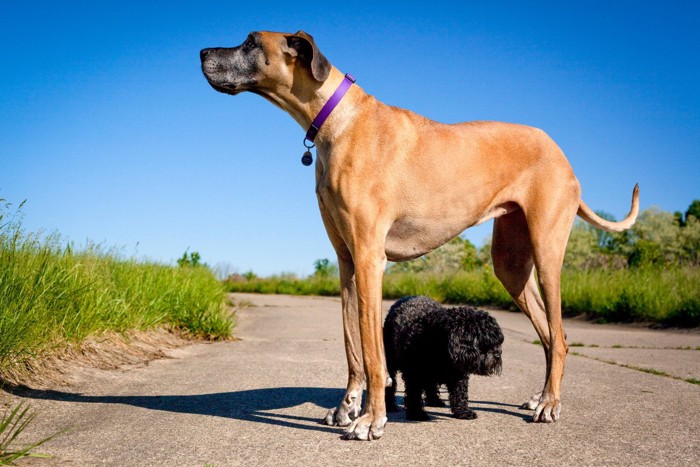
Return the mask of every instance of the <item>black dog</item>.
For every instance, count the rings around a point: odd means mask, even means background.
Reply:
[[[458,419],[476,419],[476,413],[468,407],[468,388],[469,374],[485,375],[500,374],[502,365],[501,356],[501,347],[504,337],[496,320],[486,312],[469,307],[445,308],[429,297],[403,297],[391,307],[384,325],[384,339],[388,371],[393,385],[386,390],[386,410],[398,410],[395,400],[397,370],[401,372],[405,383],[405,397],[406,415],[409,420],[429,420],[423,408],[422,393],[426,393],[426,406],[444,406],[438,395],[438,385],[447,384],[451,411]]]

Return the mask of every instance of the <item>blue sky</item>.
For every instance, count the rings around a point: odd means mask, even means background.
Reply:
[[[318,214],[312,169],[300,165],[304,131],[286,114],[255,95],[226,96],[211,89],[200,72],[199,49],[240,44],[250,30],[306,31],[313,35],[323,53],[339,69],[353,74],[365,91],[390,104],[405,107],[444,123],[483,119],[515,122],[541,127],[555,139],[567,155],[583,187],[583,197],[592,208],[623,217],[628,210],[633,184],[640,182],[642,209],[654,205],[669,211],[684,210],[700,193],[700,9],[697,2],[582,2],[460,2],[454,5],[425,2],[71,2],[1,2],[0,16],[0,196],[17,204],[25,199],[24,222],[26,229],[56,231],[79,245],[91,241],[120,249],[126,255],[171,263],[187,249],[199,252],[205,262],[240,272],[309,274],[316,258],[335,258]],[[467,231],[466,237],[479,246],[490,233],[490,224]]]

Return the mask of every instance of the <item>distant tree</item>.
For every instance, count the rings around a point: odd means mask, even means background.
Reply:
[[[596,232],[585,222],[577,220],[574,225],[570,234],[565,254],[564,267],[571,269],[582,269],[586,267],[598,253],[599,249],[599,238]]]
[[[680,227],[684,227],[685,226],[685,222],[684,215],[683,213],[679,211],[675,211],[673,215],[676,222]]]
[[[314,276],[319,277],[330,277],[338,275],[338,267],[336,263],[331,263],[329,259],[323,258],[324,259],[319,259],[314,262]]]
[[[477,251],[476,247],[467,239],[461,239],[460,237],[456,237],[462,241],[461,258],[461,268],[465,270],[472,270],[478,268],[482,264]]]
[[[477,251],[477,259],[479,263],[483,266],[488,266],[492,267],[492,259],[491,255],[492,239],[490,236],[484,243]]]
[[[183,254],[183,256],[177,260],[178,266],[183,267],[197,267],[201,265],[201,257],[198,252],[194,252],[188,253],[187,249]]]
[[[598,229],[586,223],[587,227],[595,232],[598,246],[604,249],[612,249],[614,242],[615,238],[613,233],[606,231],[602,229]],[[609,221],[616,221],[616,218],[611,214],[604,211],[596,211],[596,214],[602,218]]]
[[[700,218],[692,214],[687,217],[685,225],[680,231],[680,240],[683,262],[695,266],[700,266]]]
[[[699,220],[700,220],[700,200],[697,199],[692,202],[687,210],[686,210],[684,222],[687,223],[690,216],[692,216]]]
[[[630,265],[648,265],[650,261],[656,262],[664,261],[670,264],[676,264],[680,258],[682,250],[680,236],[680,229],[673,214],[655,207],[651,207],[641,212],[635,224],[630,230],[632,249],[630,255],[635,254],[635,260],[630,256]],[[661,259],[656,258],[659,254]]]
[[[632,249],[628,259],[628,263],[631,268],[640,268],[659,267],[666,263],[661,245],[645,239],[639,239],[632,245]]]
[[[387,271],[392,273],[407,272],[412,272],[454,273],[463,270],[470,270],[480,266],[482,262],[475,246],[467,239],[462,238],[458,236],[431,252],[414,260],[392,264]]]

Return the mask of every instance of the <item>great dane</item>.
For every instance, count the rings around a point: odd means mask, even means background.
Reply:
[[[570,231],[576,215],[598,228],[617,232],[632,227],[639,210],[638,185],[634,187],[630,212],[624,220],[615,223],[597,216],[581,199],[581,187],[561,149],[545,132],[535,128],[513,124],[481,121],[444,125],[403,109],[383,104],[356,85],[352,85],[319,131],[316,139],[317,157],[315,165],[317,199],[324,224],[337,255],[341,285],[344,334],[349,374],[346,393],[339,406],[328,413],[324,423],[349,427],[343,438],[369,440],[381,438],[387,420],[384,393],[387,377],[384,361],[381,314],[382,282],[386,262],[410,260],[430,252],[470,227],[495,218],[491,253],[495,274],[534,326],[546,354],[545,387],[525,404],[534,410],[533,421],[552,422],[560,419],[560,392],[567,347],[561,319],[560,272]],[[301,31],[296,33],[252,32],[240,46],[229,48],[209,48],[201,51],[202,70],[212,88],[231,95],[246,91],[258,94],[288,113],[306,130],[345,78],[319,50],[312,36]],[[361,411],[363,386],[366,381],[369,394]]]

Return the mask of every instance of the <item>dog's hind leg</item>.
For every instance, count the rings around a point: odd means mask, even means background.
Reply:
[[[531,199],[525,214],[530,235],[534,262],[537,273],[537,278],[546,313],[548,341],[547,356],[547,376],[542,395],[533,415],[533,422],[554,422],[560,418],[561,402],[561,382],[563,377],[565,360],[568,349],[562,323],[561,306],[561,271],[567,243],[580,200],[580,187],[573,175],[562,172],[551,174],[552,180],[557,180],[556,184],[537,184],[530,193]],[[567,174],[571,176],[570,180],[566,181]]]
[[[418,374],[414,371],[407,371],[403,373],[403,377],[405,386],[405,394],[404,403],[406,410],[406,417],[408,420],[419,421],[426,421],[430,419],[423,407],[423,402],[422,395],[424,387],[423,386],[423,379],[422,375]]]
[[[495,219],[492,242],[492,256],[495,275],[501,282],[519,307],[530,319],[538,336],[544,351],[546,361],[548,361],[550,339],[544,303],[539,291],[534,271],[534,262],[532,245],[526,220],[522,210],[517,210]],[[539,403],[542,391],[534,394],[522,407],[533,411]],[[549,379],[547,373],[545,380]]]
[[[439,394],[439,385],[431,383],[425,386],[425,405],[431,407],[445,407],[445,403],[440,399]]]
[[[549,335],[544,303],[540,295],[534,273],[534,261],[532,244],[526,220],[522,210],[516,210],[495,220],[494,225],[491,251],[495,275],[501,282],[519,307],[530,319],[539,337],[546,355],[549,347]]]
[[[561,270],[569,235],[576,213],[575,208],[568,213],[564,208],[555,210],[550,207],[549,217],[539,213],[529,221],[533,244],[535,266],[537,270],[537,277],[545,307],[549,335],[548,368],[546,381],[541,398],[533,416],[533,422],[553,422],[559,420],[561,407],[560,396],[565,360],[568,350],[562,321],[561,300]]]
[[[478,414],[469,408],[468,403],[468,396],[469,374],[466,374],[462,379],[447,383],[449,394],[450,408],[455,417],[461,419],[476,419]]]

